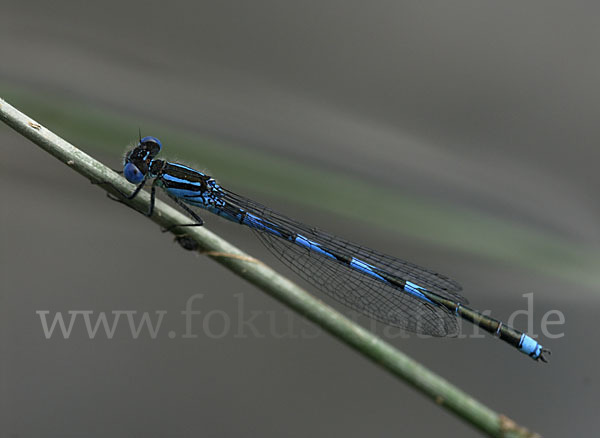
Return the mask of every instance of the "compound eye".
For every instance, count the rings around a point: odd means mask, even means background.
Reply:
[[[144,145],[147,150],[150,151],[151,156],[153,157],[157,155],[160,151],[162,149],[162,145],[159,139],[155,137],[151,136],[146,136],[140,140],[140,145]]]
[[[137,166],[130,162],[124,166],[124,172],[123,172],[125,177],[130,183],[137,184],[141,183],[144,179],[144,174],[139,170]]]

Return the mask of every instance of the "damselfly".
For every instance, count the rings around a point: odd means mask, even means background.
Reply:
[[[135,148],[126,154],[123,174],[129,182],[139,185],[127,199],[133,199],[142,189],[148,180],[153,180],[151,188],[151,203],[147,216],[153,213],[156,187],[160,187],[201,226],[202,218],[189,206],[202,208],[231,221],[248,226],[274,254],[300,276],[331,297],[360,312],[381,322],[413,332],[435,336],[450,336],[458,334],[458,316],[480,327],[536,360],[547,361],[543,354],[550,352],[529,336],[477,311],[466,306],[467,300],[460,294],[462,287],[454,280],[430,270],[347,241],[314,227],[310,227],[222,187],[210,176],[189,167],[155,158],[162,149],[161,141],[154,137],[143,137]]]

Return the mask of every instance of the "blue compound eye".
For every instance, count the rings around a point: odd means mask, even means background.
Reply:
[[[144,175],[134,164],[130,162],[124,166],[124,172],[123,172],[125,177],[129,182],[134,184],[138,184],[143,181]]]
[[[143,145],[151,151],[152,155],[153,156],[157,155],[160,151],[162,149],[162,145],[159,139],[155,137],[151,136],[146,136],[140,140],[140,145]]]

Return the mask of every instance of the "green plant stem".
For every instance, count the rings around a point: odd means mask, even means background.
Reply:
[[[315,323],[325,330],[363,355],[387,370],[462,419],[492,437],[530,437],[539,436],[519,426],[506,417],[495,412],[401,352],[380,338],[355,323],[267,266],[248,255],[203,227],[187,227],[184,233],[199,245],[200,251]],[[119,175],[16,109],[0,98],[0,119],[37,145],[94,183],[110,183],[97,186],[118,195],[110,186],[129,194],[135,187]],[[151,220],[165,228],[189,222],[189,218],[158,199]],[[148,211],[150,196],[143,190],[138,197],[126,203],[140,211]]]

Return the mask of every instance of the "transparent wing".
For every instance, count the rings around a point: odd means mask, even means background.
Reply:
[[[408,331],[435,336],[452,336],[458,334],[458,327],[455,315],[443,307],[418,299],[412,295],[351,268],[346,264],[330,258],[264,231],[253,229],[263,244],[297,274],[334,299],[376,320]],[[410,281],[455,302],[466,304],[467,300],[459,294],[462,288],[457,282],[445,276],[391,256],[385,255],[288,218],[258,203],[223,189],[224,194],[221,198],[237,208],[240,208],[265,220],[290,234],[299,234],[319,244],[325,249],[346,257],[359,259],[386,272],[395,277]]]

